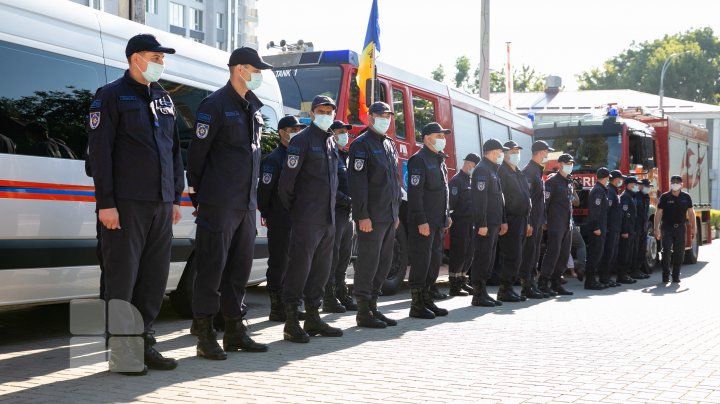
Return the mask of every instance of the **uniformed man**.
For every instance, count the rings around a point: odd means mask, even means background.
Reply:
[[[652,186],[649,179],[645,178],[638,182],[639,189],[636,193],[638,214],[636,219],[637,239],[637,251],[633,265],[633,269],[629,276],[635,279],[648,279],[652,270],[647,264],[646,256],[647,252],[647,241],[649,226],[650,193]]]
[[[434,285],[439,273],[439,268],[442,263],[443,245],[443,236],[452,223],[449,215],[447,169],[444,160],[447,156],[443,153],[446,143],[446,135],[452,131],[442,128],[437,122],[431,122],[422,127],[423,147],[408,160],[408,237],[410,266],[409,285],[412,297],[410,313],[411,317],[430,319],[448,314],[448,310],[436,306],[430,293],[430,287]]]
[[[635,192],[637,185],[637,179],[633,176],[629,176],[624,180],[625,189],[620,197],[620,201],[622,212],[622,220],[620,237],[618,251],[618,255],[620,263],[617,270],[616,282],[623,284],[632,284],[637,281],[628,276],[628,274],[634,262],[634,257],[637,251],[636,232],[636,225],[637,209]]]
[[[566,268],[566,264],[570,255],[571,243],[571,232],[573,185],[570,177],[575,161],[571,155],[564,153],[558,157],[558,162],[561,166],[560,170],[545,182],[545,190],[547,217],[547,235],[546,250],[543,260],[538,281],[540,291],[553,295],[572,295],[573,293],[564,288],[561,281],[561,277]]]
[[[352,201],[352,214],[358,230],[357,235],[358,250],[357,259],[354,264],[354,295],[357,301],[358,310],[356,318],[357,325],[362,327],[379,328],[397,325],[396,321],[383,315],[377,308],[377,300],[392,263],[395,232],[399,224],[399,209],[402,198],[397,154],[394,142],[386,135],[394,114],[389,105],[383,102],[375,102],[368,108],[368,130],[351,144],[349,153],[350,157],[348,177]]]
[[[680,282],[680,268],[683,262],[686,243],[687,227],[689,223],[691,239],[696,236],[696,223],[693,202],[689,194],[682,191],[683,181],[681,176],[674,174],[671,178],[671,191],[662,194],[659,199],[654,221],[654,232],[656,239],[661,240],[663,253],[662,260],[663,271],[662,276],[663,283],[668,283],[670,279],[670,264],[672,260],[672,280],[675,284]]]
[[[589,249],[585,270],[584,288],[590,290],[601,290],[607,287],[596,280],[598,266],[602,257],[607,233],[607,219],[608,209],[607,186],[609,179],[610,173],[607,168],[603,167],[597,170],[595,184],[589,193],[588,200],[588,212],[587,227],[589,231]]]
[[[330,128],[334,119],[336,108],[335,101],[326,96],[316,96],[312,101],[310,115],[313,123],[290,140],[285,166],[280,176],[278,191],[280,199],[290,214],[292,229],[290,238],[289,257],[293,268],[286,273],[283,288],[283,301],[285,305],[286,319],[284,330],[284,339],[292,342],[307,343],[310,335],[337,337],[344,335],[341,329],[332,327],[320,318],[319,310],[324,294],[324,288],[331,269],[335,232],[335,207],[338,184],[337,167],[338,161],[337,146]],[[307,316],[302,329],[299,323],[299,306],[304,300]]]
[[[471,269],[471,281],[474,292],[471,304],[474,306],[493,307],[502,305],[502,303],[490,297],[486,288],[496,257],[498,237],[506,233],[508,228],[504,209],[503,193],[499,176],[497,172],[504,159],[504,152],[508,150],[496,139],[492,138],[483,143],[483,159],[473,172],[471,183],[473,207],[473,218],[476,232],[475,237],[474,256]]]
[[[338,313],[343,313],[349,310],[356,311],[357,307],[349,294],[345,280],[347,268],[350,261],[352,249],[353,223],[351,219],[351,212],[352,202],[349,189],[347,164],[349,155],[345,149],[348,143],[349,137],[348,131],[352,129],[352,125],[347,124],[337,119],[330,127],[338,147],[338,188],[336,198],[335,219],[336,223],[335,238],[331,270],[325,289],[325,293],[323,301],[323,312]]]
[[[252,48],[242,47],[233,51],[229,59],[230,78],[227,84],[204,99],[199,106],[196,115],[196,135],[191,142],[188,152],[187,178],[190,196],[196,209],[197,218],[196,249],[197,270],[193,300],[194,330],[198,331],[197,356],[208,359],[223,360],[227,358],[226,351],[267,351],[267,345],[257,343],[250,338],[242,321],[247,310],[244,304],[245,288],[249,278],[254,254],[257,200],[256,187],[261,159],[260,134],[264,123],[260,109],[264,105],[253,92],[262,84],[262,70],[271,68]],[[222,348],[218,345],[211,321],[220,309],[225,319],[225,329]]]
[[[545,191],[543,178],[544,170],[544,165],[547,161],[549,153],[555,151],[545,141],[539,140],[533,143],[531,149],[533,157],[523,170],[528,183],[531,199],[531,210],[529,218],[529,224],[532,228],[532,232],[525,240],[522,252],[522,262],[520,267],[521,295],[533,299],[547,298],[551,295],[543,293],[538,289],[535,277],[536,270],[539,262],[543,228],[546,224],[545,197]]]
[[[481,159],[476,153],[469,153],[465,158],[462,167],[449,182],[450,193],[449,202],[450,215],[453,224],[450,228],[450,251],[449,274],[450,289],[448,293],[452,296],[466,296],[474,290],[467,284],[466,275],[470,269],[473,257],[474,235],[471,184],[471,174]]]
[[[620,286],[620,284],[611,280],[610,275],[611,268],[615,267],[617,262],[619,241],[622,228],[622,210],[618,190],[623,184],[625,177],[619,170],[613,170],[610,174],[610,182],[607,188],[608,207],[607,222],[607,231],[603,251],[603,255],[599,267],[599,283],[612,287]]]
[[[295,116],[284,116],[278,123],[278,131],[280,142],[272,152],[262,160],[260,176],[257,189],[257,202],[261,215],[265,219],[267,227],[268,251],[268,266],[266,274],[266,282],[271,304],[269,320],[284,322],[286,318],[282,298],[282,291],[283,283],[288,264],[288,252],[291,227],[289,213],[281,203],[277,191],[279,178],[285,164],[287,149],[290,139],[306,126],[298,121]]]
[[[496,299],[505,302],[516,302],[525,301],[527,297],[520,296],[513,290],[513,285],[518,278],[522,257],[522,250],[526,237],[532,235],[533,229],[529,222],[529,217],[531,210],[531,198],[527,180],[523,172],[518,166],[523,148],[514,141],[510,140],[503,145],[509,150],[504,155],[504,160],[499,169],[498,173],[503,190],[508,231],[503,236],[499,237],[499,251],[502,262],[502,270],[500,275],[501,283]]]
[[[172,239],[172,225],[181,219],[180,197],[184,188],[182,159],[173,103],[169,95],[157,82],[164,68],[164,55],[176,53],[174,49],[163,47],[150,33],[133,36],[128,42],[125,51],[129,66],[122,77],[99,89],[90,105],[89,120],[89,151],[90,171],[94,179],[97,215],[102,225],[99,236],[104,268],[104,299],[109,302],[109,329],[112,334],[135,334],[130,307],[119,308],[112,302],[118,300],[131,303],[142,316],[144,347],[144,364],[133,350],[134,342],[124,337],[110,337],[111,355],[110,370],[128,374],[145,374],[147,369],[172,370],[178,365],[175,360],[164,357],[153,348],[152,326],[163,302],[169,270]]]

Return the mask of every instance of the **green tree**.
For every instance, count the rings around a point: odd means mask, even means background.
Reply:
[[[632,43],[629,49],[606,61],[602,68],[593,68],[577,76],[579,88],[584,90],[595,89],[631,89],[651,93],[658,93],[661,70],[666,59],[672,54],[677,53],[681,54],[673,59],[672,64],[666,71],[664,82],[665,96],[706,103],[720,103],[720,60],[717,56],[720,52],[720,40],[716,37],[711,28],[706,27],[672,35],[667,35],[660,39],[638,43]]]
[[[444,67],[441,63],[437,68],[434,69],[431,73],[433,79],[439,82],[443,82],[445,78],[445,74]]]
[[[466,56],[460,56],[456,61],[455,86],[461,89],[466,89],[468,86],[469,74],[471,66],[470,59]]]

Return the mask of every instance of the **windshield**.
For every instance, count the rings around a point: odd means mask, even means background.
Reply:
[[[297,115],[301,112],[309,112],[313,98],[318,95],[324,95],[330,97],[337,102],[343,70],[340,66],[313,66],[315,67],[282,69],[275,70],[275,74],[279,84],[286,113],[289,114]]]
[[[536,139],[541,139],[546,141],[556,151],[549,156],[551,160],[556,158],[562,153],[567,153],[573,156],[576,163],[573,171],[577,173],[595,173],[599,167],[605,167],[611,170],[620,169],[622,146],[621,141],[623,140],[619,134],[617,135],[585,135],[581,137],[573,136],[561,136],[545,138],[536,135]]]

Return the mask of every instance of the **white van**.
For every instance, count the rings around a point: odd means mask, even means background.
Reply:
[[[166,70],[160,82],[171,95],[176,106],[184,159],[187,146],[194,133],[194,119],[197,106],[206,95],[224,85],[228,79],[229,53],[68,1],[20,0],[1,0],[0,7],[0,156],[0,307],[58,302],[98,295],[100,273],[96,252],[96,222],[93,181],[85,174],[83,157],[87,142],[85,127],[89,106],[96,89],[120,77],[128,66],[124,52],[128,38],[140,33],[153,33],[162,44],[176,49],[177,53],[166,57]],[[168,291],[176,288],[193,247],[195,228],[190,201],[185,193],[182,202],[183,220],[173,227],[174,237]],[[282,116],[282,103],[278,84],[272,72],[265,71],[263,85],[255,92],[265,105],[262,111],[268,128],[276,128],[278,116]],[[267,255],[266,233],[258,218],[258,238],[250,285],[264,281]],[[38,123],[47,129],[48,139],[37,136]],[[179,296],[174,299],[188,308],[187,295]],[[48,144],[61,153],[48,156]],[[7,144],[15,147],[15,153],[7,153]]]

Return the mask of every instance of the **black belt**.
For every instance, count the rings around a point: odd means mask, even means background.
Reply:
[[[680,224],[671,224],[667,223],[669,224],[664,224],[664,226],[676,228],[679,228],[681,226],[685,226],[685,224],[684,223]]]

